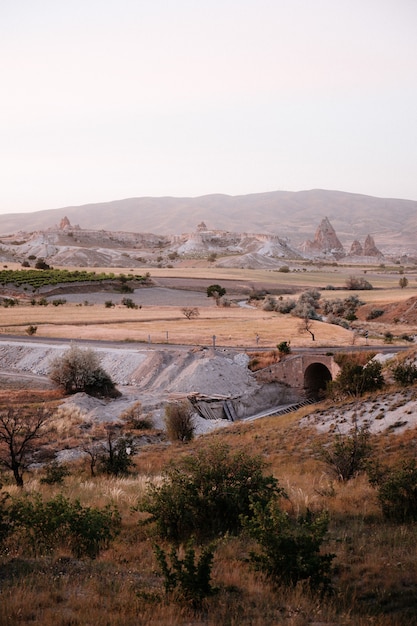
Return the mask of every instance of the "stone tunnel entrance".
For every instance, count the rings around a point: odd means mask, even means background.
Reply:
[[[313,399],[317,399],[321,397],[326,388],[327,382],[332,380],[332,375],[326,365],[317,362],[309,365],[304,372],[304,389],[307,397]]]

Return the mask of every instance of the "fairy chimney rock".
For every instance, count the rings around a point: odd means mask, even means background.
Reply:
[[[351,256],[362,256],[363,254],[363,248],[361,244],[358,240],[354,240],[351,246],[349,254]]]
[[[322,254],[332,254],[336,259],[345,256],[345,251],[340,241],[337,236],[335,231],[328,218],[326,217],[321,222],[315,234],[315,237],[313,241],[307,241],[303,246],[304,251],[311,253]]]
[[[374,240],[372,236],[368,234],[365,240],[363,250],[363,255],[366,256],[382,256],[382,254],[376,246]]]
[[[67,216],[66,216],[62,218],[60,222],[59,227],[60,230],[64,230],[70,228],[71,228],[71,224]]]

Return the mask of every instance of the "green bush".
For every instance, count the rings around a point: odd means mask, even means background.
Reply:
[[[395,382],[402,386],[406,386],[411,385],[415,383],[417,379],[417,367],[412,363],[400,363],[392,368],[392,372]]]
[[[176,541],[188,540],[192,536],[203,541],[228,533],[238,533],[241,529],[241,515],[251,516],[250,502],[260,502],[263,506],[275,495],[284,493],[273,476],[263,474],[265,463],[260,457],[247,455],[244,451],[232,452],[227,445],[217,444],[200,450],[196,453],[182,457],[166,466],[163,471],[163,483],[159,485],[150,485],[140,505],[142,510],[151,514],[150,522],[155,522],[157,530],[161,536]]]
[[[99,459],[99,466],[101,471],[109,475],[118,476],[127,476],[130,472],[133,465],[133,456],[136,452],[136,448],[132,437],[127,435],[116,437],[114,432],[110,428],[107,439],[107,445],[104,452]]]
[[[384,379],[382,373],[382,365],[377,361],[371,360],[364,366],[352,361],[347,361],[342,364],[341,372],[338,375],[335,380],[330,382],[328,386],[328,394],[333,395],[340,392],[343,395],[360,396],[367,392],[374,391],[380,389],[384,386]]]
[[[404,461],[395,467],[389,468],[385,468],[375,465],[369,469],[369,476],[371,484],[377,488],[378,492],[378,498],[381,505],[384,516],[389,519],[399,522],[417,521],[417,464],[415,459]]]
[[[366,320],[372,320],[377,318],[381,316],[385,313],[385,310],[376,308],[377,309],[372,309],[367,316]]]
[[[291,353],[291,349],[290,342],[284,341],[283,341],[278,344],[277,345],[278,352],[279,352],[281,356],[287,355]]]
[[[304,516],[292,517],[281,509],[277,500],[272,500],[265,506],[258,502],[252,505],[252,516],[244,519],[244,526],[250,537],[257,541],[259,548],[250,553],[250,559],[255,568],[261,571],[276,584],[294,586],[301,581],[305,581],[314,589],[328,590],[330,583],[331,564],[334,554],[321,554],[321,547],[328,529],[328,515],[324,512],[314,514],[308,510]]]
[[[191,543],[188,543],[185,549],[184,559],[180,558],[179,551],[172,547],[170,554],[170,565],[165,552],[160,546],[156,545],[154,549],[156,558],[164,578],[164,584],[165,592],[173,597],[174,600],[190,604],[195,609],[200,609],[203,599],[215,593],[210,581],[214,551],[214,545],[209,545],[202,549],[199,559],[196,561],[195,551]]]
[[[82,506],[78,500],[71,502],[61,494],[49,500],[43,501],[40,494],[34,494],[13,500],[8,510],[9,519],[13,530],[18,535],[19,543],[34,554],[52,553],[59,547],[69,548],[74,556],[78,557],[87,556],[91,558],[97,557],[100,551],[108,546],[120,531],[120,516],[116,508],[112,506],[108,506],[103,509]]]
[[[134,301],[130,298],[128,298],[124,297],[121,302],[121,304],[127,307],[127,308],[136,309],[138,308],[138,305],[134,303]]]
[[[120,395],[109,375],[101,368],[99,359],[96,353],[90,349],[82,349],[74,345],[63,354],[53,359],[49,376],[51,380],[65,389],[66,393],[72,394],[73,393],[84,392],[90,395],[96,396],[115,397]]]

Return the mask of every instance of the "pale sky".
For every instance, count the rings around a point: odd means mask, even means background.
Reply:
[[[0,0],[0,213],[40,210],[140,196],[195,196],[212,193],[242,194],[278,190],[332,189],[378,196],[417,199],[417,0]]]

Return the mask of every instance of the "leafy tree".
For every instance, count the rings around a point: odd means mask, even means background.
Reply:
[[[32,456],[35,448],[41,439],[47,435],[52,415],[51,410],[40,407],[29,411],[19,407],[10,406],[0,410],[0,464],[7,469],[12,471],[16,485],[22,488],[23,484],[23,474],[32,460]]]
[[[151,514],[150,522],[154,522],[160,535],[176,542],[187,540],[193,536],[198,539],[204,541],[228,532],[235,533],[240,532],[242,525],[242,516],[251,516],[250,502],[260,502],[264,507],[273,495],[284,493],[273,476],[263,474],[265,464],[260,457],[249,455],[242,451],[232,453],[227,445],[220,444],[199,450],[196,454],[185,456],[167,465],[163,471],[163,483],[159,485],[150,485],[146,494],[141,503],[141,509]]]
[[[255,568],[265,573],[274,583],[294,586],[300,581],[307,581],[312,588],[326,590],[330,584],[331,563],[334,557],[333,553],[322,554],[320,550],[328,529],[328,515],[324,512],[313,514],[309,509],[304,516],[292,517],[281,509],[277,500],[272,498],[264,507],[260,502],[251,504],[252,517],[245,517],[244,526],[249,535],[258,542],[259,548],[250,553],[250,558]]]
[[[217,307],[220,303],[220,299],[226,294],[226,289],[217,284],[213,284],[207,287],[207,297],[211,297],[215,299]]]
[[[408,279],[404,276],[399,279],[399,285],[401,289],[406,288],[408,285]]]
[[[116,397],[120,394],[117,390],[113,381],[100,365],[99,359],[96,353],[90,349],[82,349],[74,345],[63,354],[53,359],[49,376],[52,381],[64,388],[66,393],[71,394],[80,392],[84,392],[93,395],[112,397]]]

